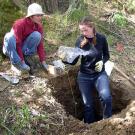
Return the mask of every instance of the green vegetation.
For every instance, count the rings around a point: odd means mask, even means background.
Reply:
[[[87,4],[84,3],[84,0],[80,0],[79,3],[72,3],[69,7],[67,11],[63,14],[61,14],[58,12],[52,15],[52,16],[53,17],[48,20],[43,20],[45,32],[45,38],[55,41],[57,41],[57,45],[56,46],[52,45],[48,45],[46,42],[45,45],[46,51],[49,52],[57,49],[59,45],[63,44],[67,46],[74,46],[75,42],[75,38],[76,40],[78,33],[79,35],[78,27],[78,23],[82,17],[83,17],[89,14]]]
[[[66,13],[66,18],[68,21],[68,23],[78,22],[81,18],[89,14],[88,10],[88,6],[87,5],[84,1],[85,0],[81,0],[77,3],[75,3],[75,0],[69,7],[69,8]]]
[[[125,6],[125,8],[129,14],[135,14],[135,0],[127,0]]]
[[[17,108],[14,106],[13,106],[10,108],[5,109],[1,108],[0,111],[0,125],[1,133],[3,133],[3,135],[17,135],[23,133],[21,134],[27,133],[28,130],[31,129],[31,133],[34,132],[36,132],[34,128],[31,127],[31,124],[32,122],[41,120],[41,119],[45,121],[47,120],[47,116],[43,114],[41,115],[42,114],[36,115],[34,116],[31,112],[28,106],[29,105],[24,104],[21,108]]]
[[[23,14],[12,2],[11,0],[0,0],[0,6],[1,4],[0,13],[0,50],[2,45],[3,39],[3,38],[6,32],[10,31],[11,28],[14,21],[18,18],[20,18]],[[0,52],[1,54],[1,50]]]
[[[113,21],[117,26],[122,27],[126,27],[128,23],[126,18],[123,14],[118,12],[119,13],[115,13],[113,17],[112,16]]]

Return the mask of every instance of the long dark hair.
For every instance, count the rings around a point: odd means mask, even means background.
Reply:
[[[85,25],[89,27],[92,27],[93,29],[94,38],[93,38],[92,42],[95,46],[96,44],[96,32],[95,25],[90,16],[86,16],[84,17],[83,17],[81,21],[80,20],[79,25]]]

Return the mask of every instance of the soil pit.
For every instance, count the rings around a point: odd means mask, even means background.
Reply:
[[[77,82],[76,83],[77,78],[76,80],[78,70],[76,68],[69,71],[69,72],[55,78],[51,78],[49,81],[49,83],[53,86],[54,90],[52,91],[52,95],[56,100],[58,102],[63,106],[65,110],[67,115],[72,115],[72,116],[81,120],[83,119],[83,106],[81,97]],[[111,94],[112,92],[113,102],[113,114],[116,114],[120,112],[127,107],[131,99],[130,98],[128,91],[125,91],[121,89],[120,84],[117,84],[115,83],[110,80]],[[94,90],[93,97],[94,95],[95,108],[95,112],[97,115],[97,120],[99,115],[99,118],[102,112],[102,111],[100,103],[96,90]],[[99,111],[100,109],[101,111]]]
[[[32,135],[31,130],[35,130],[34,135],[51,135],[49,134],[56,135],[81,135],[85,134],[92,135],[108,135],[121,134],[125,135],[131,133],[131,134],[135,133],[134,129],[135,121],[135,89],[133,85],[127,80],[121,76],[114,70],[110,79],[111,90],[113,99],[113,116],[108,119],[99,121],[101,112],[99,110],[100,106],[100,102],[99,102],[97,93],[94,93],[95,101],[95,112],[97,115],[97,122],[88,125],[83,123],[83,107],[81,98],[80,94],[76,80],[78,69],[78,67],[74,67],[67,72],[63,74],[56,77],[49,77],[42,72],[35,77],[30,78],[21,80],[18,85],[10,85],[8,82],[7,85],[2,88],[5,90],[0,92],[0,105],[4,108],[10,108],[13,104],[17,108],[22,107],[23,104],[27,104],[29,107],[32,116],[44,115],[48,117],[40,119],[31,122],[31,129],[27,128],[23,129],[20,134],[28,135]],[[9,130],[14,118],[10,117],[10,121],[8,121],[9,125]],[[5,133],[3,128],[1,128],[0,133]],[[1,86],[4,84],[1,79]]]

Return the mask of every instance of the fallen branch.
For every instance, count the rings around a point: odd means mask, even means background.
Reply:
[[[135,86],[135,81],[129,77],[123,72],[115,66],[114,65],[114,69],[124,77],[129,81]]]
[[[2,124],[0,124],[1,126],[2,127],[6,129],[10,134],[15,135],[11,130],[4,125]]]

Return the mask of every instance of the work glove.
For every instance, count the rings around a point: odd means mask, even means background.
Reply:
[[[49,68],[45,61],[43,61],[42,64],[43,69],[48,72]]]
[[[95,71],[100,72],[102,71],[103,65],[103,61],[101,60],[102,61],[98,61],[95,65]]]

